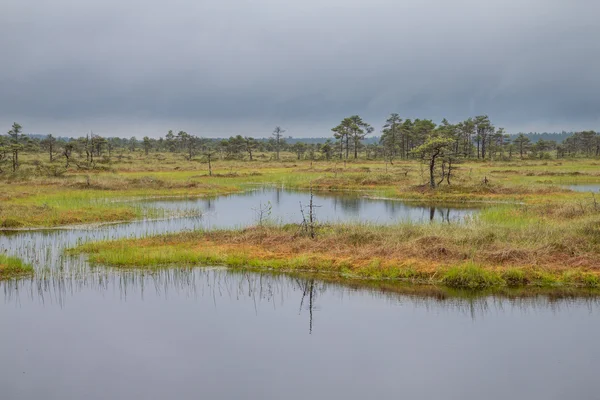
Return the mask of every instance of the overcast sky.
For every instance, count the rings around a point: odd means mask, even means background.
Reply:
[[[0,124],[6,132],[14,120],[20,122],[27,133],[53,133],[57,135],[78,135],[90,130],[106,136],[161,136],[170,128],[204,136],[269,135],[275,125],[282,125],[291,136],[326,136],[343,117],[357,113],[379,130],[386,116],[395,111],[405,118],[459,119],[487,113],[496,125],[506,127],[509,132],[600,129],[600,0],[153,0],[0,0]]]

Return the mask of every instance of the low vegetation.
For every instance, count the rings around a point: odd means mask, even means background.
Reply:
[[[21,259],[0,254],[0,280],[30,276],[33,275],[33,267],[29,264],[24,263]]]

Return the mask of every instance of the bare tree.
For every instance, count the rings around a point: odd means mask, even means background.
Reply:
[[[255,208],[251,209],[255,212],[255,216],[257,224],[262,227],[265,223],[266,222],[268,222],[271,216],[272,210],[272,205],[270,201],[269,200],[266,204],[260,203],[258,208]]]
[[[310,199],[307,211],[300,201],[300,209],[303,221],[302,220],[301,226],[303,231],[307,232],[313,240],[316,236],[316,222],[315,208],[321,207],[314,204],[314,199],[313,190],[311,184],[310,191]]]
[[[215,152],[214,153],[213,149],[208,146],[203,146],[203,152],[202,154],[207,158],[209,176],[212,176],[212,160],[214,156]]]

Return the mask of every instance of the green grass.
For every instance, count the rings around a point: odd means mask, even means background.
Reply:
[[[466,264],[452,267],[445,271],[440,281],[447,286],[456,288],[471,289],[483,289],[491,287],[507,285],[506,281],[497,273],[486,269],[478,265],[471,263],[466,263]]]
[[[24,263],[21,259],[0,254],[0,279],[8,279],[34,275],[33,274],[34,271],[33,267],[29,264]]]

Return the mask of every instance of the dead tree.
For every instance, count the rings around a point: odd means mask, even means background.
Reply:
[[[314,204],[314,199],[313,190],[311,184],[310,191],[310,198],[308,208],[308,213],[305,212],[305,208],[300,201],[300,209],[303,221],[302,220],[301,226],[303,231],[309,234],[309,235],[313,240],[316,236],[316,222],[315,208],[321,207]]]

